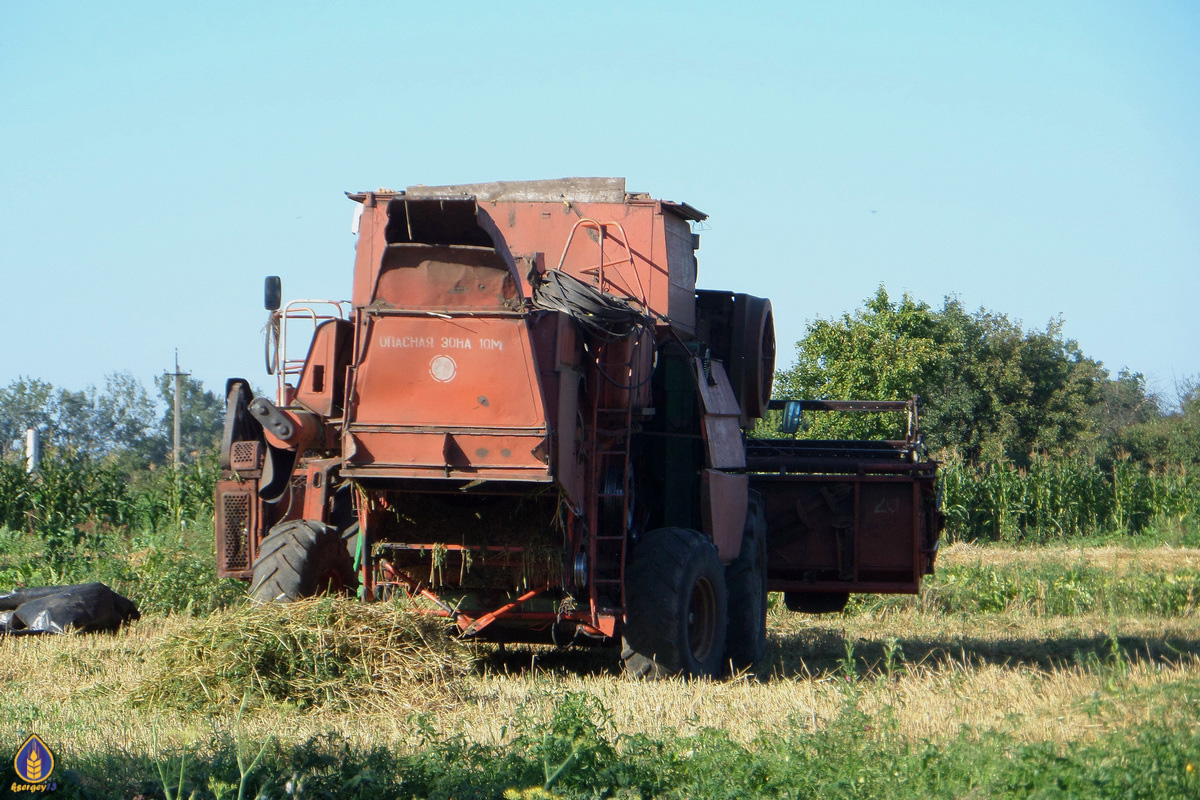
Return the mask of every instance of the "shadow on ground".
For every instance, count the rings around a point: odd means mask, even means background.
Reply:
[[[799,632],[770,637],[766,659],[758,674],[764,679],[824,678],[845,673],[848,645],[853,655],[855,670],[861,674],[883,670],[892,647],[893,666],[922,664],[933,667],[950,662],[975,668],[988,665],[1056,670],[1080,664],[1125,662],[1130,663],[1173,664],[1188,658],[1200,658],[1200,638],[1102,635],[1075,636],[1019,637],[1006,638],[961,636],[939,637],[906,636],[893,639],[856,637],[836,628],[814,626]],[[492,647],[482,652],[475,666],[478,674],[520,676],[537,673],[578,676],[620,676],[622,672],[616,649],[603,647],[557,649],[550,647],[522,645],[503,648]]]
[[[501,675],[520,676],[537,672],[579,676],[619,676],[622,672],[616,647],[595,647],[557,648],[550,646],[516,645],[503,648],[495,646],[484,646],[476,663],[476,670],[482,675]]]
[[[782,678],[809,677],[817,678],[844,673],[848,651],[852,653],[856,670],[864,672],[882,668],[887,662],[889,649],[894,648],[893,663],[937,665],[951,661],[975,667],[990,665],[1009,667],[1030,667],[1053,670],[1082,663],[1111,663],[1121,660],[1130,663],[1172,664],[1188,658],[1200,658],[1200,638],[1107,635],[987,638],[969,636],[935,637],[908,636],[891,639],[870,639],[853,636],[835,628],[815,627],[771,639],[762,674]]]

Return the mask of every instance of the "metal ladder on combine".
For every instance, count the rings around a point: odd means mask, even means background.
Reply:
[[[631,484],[629,444],[633,421],[633,394],[621,388],[636,386],[638,381],[630,338],[603,343],[597,349],[595,364],[600,380],[612,385],[595,387],[590,419],[591,427],[588,484],[593,489],[587,511],[587,574],[590,611],[594,620],[600,613],[624,610],[625,604],[625,565],[628,552],[631,512],[629,492]],[[598,265],[580,271],[592,277],[600,290],[637,300],[644,306],[647,298],[621,223],[582,218],[572,228],[557,265],[562,270],[576,233],[581,229],[592,231],[598,248]],[[609,227],[619,232],[624,255],[610,260],[605,253],[605,241],[612,238]],[[614,387],[621,403],[606,403]],[[610,362],[614,350],[620,354]]]
[[[594,616],[602,612],[625,608],[624,577],[630,525],[630,472],[629,433],[632,422],[632,409],[628,403],[622,408],[604,408],[597,402],[592,409],[592,454],[589,480],[595,489],[588,511],[588,583],[590,610]],[[598,364],[600,370],[611,365]]]

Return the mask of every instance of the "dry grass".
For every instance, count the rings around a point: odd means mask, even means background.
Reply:
[[[252,605],[221,611],[171,630],[146,650],[147,668],[131,699],[142,707],[170,706],[186,710],[208,710],[237,707],[247,700],[271,701],[319,709],[424,711],[452,701],[470,667],[471,651],[446,637],[443,626],[427,617],[387,605],[369,605],[346,599],[325,598],[286,605]]]
[[[1123,573],[1131,568],[1169,570],[1191,569],[1200,568],[1200,548],[1163,546],[1136,548],[1111,545],[1092,547],[1054,545],[1039,547],[1010,547],[959,542],[941,549],[938,558],[938,566],[966,566],[982,564],[997,567],[1009,565],[1040,564],[1054,562],[1108,568]]]
[[[545,717],[564,692],[585,692],[602,700],[618,730],[662,736],[716,726],[742,742],[786,727],[820,728],[838,715],[850,698],[868,715],[889,714],[899,732],[918,740],[952,737],[967,728],[1003,730],[1022,740],[1080,740],[1142,722],[1200,717],[1200,618],[1182,617],[1048,617],[1013,613],[946,616],[911,607],[854,616],[809,617],[772,612],[768,678],[760,680],[633,682],[617,675],[612,654],[531,648],[484,654],[477,670],[464,676],[462,654],[420,629],[409,629],[386,607],[312,603],[289,608],[241,609],[202,619],[149,618],[111,635],[0,638],[0,740],[19,741],[19,732],[38,732],[65,755],[109,749],[131,753],[151,753],[156,733],[163,746],[202,749],[215,731],[233,726],[237,701],[246,693],[263,699],[239,724],[243,736],[294,742],[329,733],[354,745],[388,744],[402,750],[417,746],[408,717],[413,711],[428,715],[436,730],[483,742],[500,742],[517,716]],[[1018,559],[1022,554],[997,548],[959,546],[944,553],[949,563]],[[1160,548],[1134,552],[1165,568],[1190,568],[1189,555]],[[293,654],[292,669],[275,664],[273,678],[263,674],[262,653]],[[1063,558],[1114,559],[1111,547],[1096,552],[1064,551]],[[353,671],[328,660],[349,651],[361,662]],[[294,696],[281,702],[279,686],[290,686]]]
[[[679,681],[651,684],[593,677],[561,676],[536,679],[486,678],[479,687],[476,704],[443,714],[439,721],[452,730],[469,731],[484,741],[499,741],[502,726],[518,710],[547,717],[558,694],[569,691],[593,694],[610,710],[617,730],[661,737],[713,728],[726,729],[735,740],[747,742],[764,733],[794,727],[816,731],[843,712],[851,688],[863,713],[891,713],[901,734],[920,740],[953,737],[965,726],[1003,729],[1023,740],[1076,740],[1162,714],[1155,690],[1185,682],[1200,689],[1200,660],[1193,656],[1168,664],[1137,664],[1120,680],[1130,694],[1119,702],[1110,699],[1097,708],[1093,702],[1112,683],[1109,675],[1082,665],[1047,671],[990,665],[972,666],[948,660],[937,664],[900,666],[890,678],[879,674],[851,684],[839,676],[776,679],[762,683],[746,679],[723,682]],[[1198,710],[1174,707],[1179,716],[1190,720]]]

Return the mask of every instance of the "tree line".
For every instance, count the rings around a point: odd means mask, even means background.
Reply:
[[[1106,470],[1118,461],[1132,461],[1157,470],[1200,466],[1200,385],[1195,378],[1181,386],[1173,403],[1148,388],[1143,374],[1122,370],[1113,376],[1100,362],[1085,355],[1076,342],[1063,336],[1061,320],[1051,320],[1044,329],[1027,329],[1004,314],[982,308],[969,312],[957,298],[946,298],[938,309],[907,294],[894,301],[882,286],[858,309],[833,318],[813,320],[797,345],[794,365],[777,373],[775,395],[806,399],[903,399],[917,394],[921,402],[921,425],[928,448],[937,456],[970,464],[1007,463],[1026,469],[1036,458],[1086,458]],[[811,415],[802,436],[813,438],[890,438],[896,435],[897,420],[868,415]]]
[[[156,378],[153,395],[129,371],[109,373],[102,387],[90,385],[81,390],[58,388],[40,379],[21,377],[0,388],[0,460],[21,453],[26,430],[39,429],[45,444],[51,452],[120,462],[130,470],[168,462],[173,444],[174,379],[166,375]],[[223,424],[224,401],[189,375],[181,379],[181,447],[185,460],[209,450],[216,444]]]

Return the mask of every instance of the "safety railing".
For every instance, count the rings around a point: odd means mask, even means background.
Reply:
[[[312,329],[305,341],[311,342],[312,334],[321,323],[328,320],[347,319],[351,305],[350,301],[339,301],[316,299],[301,299],[287,302],[281,309],[272,312],[267,327],[265,349],[266,370],[269,375],[275,375],[277,386],[276,402],[281,406],[289,405],[296,384],[288,384],[289,376],[297,376],[302,372],[307,359],[308,347],[306,343],[302,356],[297,358],[289,355],[289,330],[293,321],[302,320],[311,323]]]

